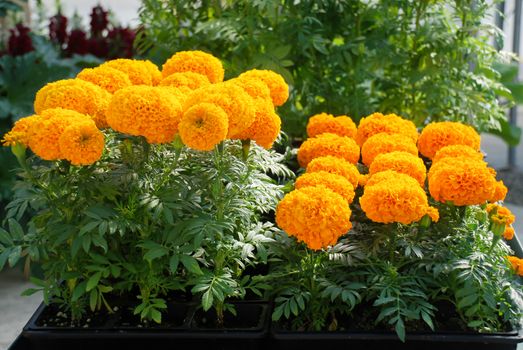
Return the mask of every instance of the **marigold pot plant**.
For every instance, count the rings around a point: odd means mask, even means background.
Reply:
[[[472,127],[457,122],[440,122],[428,124],[419,134],[414,124],[396,115],[376,113],[362,119],[357,127],[347,116],[337,117],[324,113],[310,118],[307,128],[309,137],[298,150],[297,158],[304,171],[296,180],[294,190],[285,195],[276,208],[276,223],[282,229],[271,249],[281,260],[266,277],[274,287],[275,306],[272,317],[276,324],[277,339],[286,339],[278,330],[285,332],[325,332],[393,331],[402,342],[417,332],[465,332],[498,333],[521,328],[523,305],[521,282],[523,274],[522,259],[515,257],[506,242],[514,237],[512,225],[516,217],[502,204],[508,190],[484,160],[480,150],[480,137]]]
[[[66,315],[66,324],[82,326],[93,313],[110,317],[126,298],[128,307],[143,322],[161,323],[170,302],[196,300],[204,311],[215,309],[217,327],[223,326],[226,312],[236,312],[230,300],[241,300],[248,291],[261,295],[260,288],[266,288],[246,269],[268,261],[268,248],[276,229],[267,216],[283,195],[282,181],[293,174],[282,163],[284,156],[269,149],[280,133],[281,121],[274,109],[288,98],[288,87],[280,76],[270,71],[248,71],[236,78],[224,81],[224,69],[216,57],[200,51],[177,52],[165,62],[161,71],[149,61],[117,59],[79,73],[76,78],[54,82],[43,87],[35,96],[35,115],[20,119],[4,138],[4,145],[11,147],[22,167],[14,201],[8,207],[6,230],[0,229],[0,269],[7,263],[12,267],[22,258],[28,271],[32,262],[41,263],[44,278],[32,280],[38,287],[27,292],[43,291],[44,300]]]

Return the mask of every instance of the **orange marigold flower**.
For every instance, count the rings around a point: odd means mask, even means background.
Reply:
[[[480,149],[480,136],[472,127],[458,122],[450,122],[436,122],[428,124],[422,131],[418,141],[418,148],[421,154],[426,157],[432,159],[440,149],[446,146],[455,145],[466,145],[477,151]]]
[[[269,102],[273,104],[270,93],[270,91],[267,85],[264,81],[257,79],[244,79],[237,78],[226,81],[235,84],[239,86],[253,98],[255,99],[260,98]]]
[[[157,65],[155,64],[149,60],[134,60],[142,63],[149,73],[151,77],[151,81],[153,86],[155,86],[159,85],[163,78],[162,74]]]
[[[295,188],[299,189],[312,186],[322,185],[341,195],[348,203],[352,203],[355,195],[354,188],[353,186],[347,179],[340,175],[329,173],[325,171],[306,173],[297,178],[295,184]]]
[[[422,159],[417,156],[407,152],[399,151],[395,151],[393,152],[380,154],[375,157],[369,168],[369,174],[372,175],[387,170],[393,170],[410,176],[417,180],[419,184],[423,187],[426,179],[426,168]]]
[[[179,126],[179,132],[183,143],[191,148],[202,151],[207,151],[211,150],[218,144],[226,138],[228,125],[227,115],[219,106],[209,103],[200,103],[189,108],[184,114]]]
[[[126,134],[145,137],[149,143],[167,143],[171,142],[178,131],[178,127],[182,114],[182,107],[175,95],[170,93],[164,88],[141,85],[135,85],[119,90],[115,93],[107,110],[107,121],[110,127],[115,130]]]
[[[34,123],[31,127],[29,138],[29,146],[36,155],[45,160],[54,160],[63,159],[59,144],[59,140],[64,130],[71,124],[84,121],[92,121],[89,117],[72,110],[57,108],[52,108],[43,111],[39,117],[35,119]]]
[[[79,79],[67,79],[49,83],[37,92],[34,103],[34,107],[36,114],[41,114],[44,110],[52,108],[59,108],[70,109],[89,116],[94,120],[99,128],[107,127],[105,115],[106,110],[111,99],[111,94],[93,83]]]
[[[433,222],[438,222],[440,217],[439,215],[439,211],[435,208],[433,207],[429,207],[428,212],[427,210],[427,215],[430,217]]]
[[[523,259],[521,259],[515,256],[507,256],[507,258],[514,272],[518,274],[519,276],[523,276]]]
[[[235,84],[227,83],[220,83],[201,88],[196,90],[188,96],[184,104],[184,111],[196,104],[204,102],[215,104],[224,110],[228,117],[229,126],[227,138],[236,138],[254,122],[255,118],[254,100],[241,88]]]
[[[252,69],[240,74],[239,79],[257,79],[262,81],[266,84],[270,91],[270,95],[273,102],[274,106],[280,106],[284,104],[287,100],[289,96],[289,88],[282,76],[275,72],[270,70],[262,70]]]
[[[297,157],[300,166],[304,168],[314,159],[320,157],[329,155],[344,159],[354,164],[358,162],[360,155],[360,150],[355,141],[351,138],[328,133],[324,133],[314,138],[310,138],[303,142],[303,143],[299,149]]]
[[[492,198],[489,199],[489,202],[494,202],[506,200],[505,199],[508,192],[508,189],[504,184],[502,180],[501,180],[496,183],[496,185],[495,190]]]
[[[515,231],[513,227],[511,226],[507,226],[504,231],[503,236],[505,240],[512,240],[515,234]]]
[[[97,67],[95,68],[87,68],[82,70],[77,76],[77,78],[86,81],[90,82],[98,86],[112,94],[118,90],[125,87],[133,85],[127,74],[119,70],[109,67]]]
[[[187,94],[180,89],[173,86],[164,86],[160,85],[155,87],[157,89],[163,90],[172,95],[179,101],[182,106],[183,106],[187,98]]]
[[[104,137],[101,131],[97,128],[95,123],[90,120],[81,120],[83,121],[73,122],[63,130],[59,139],[59,145],[61,157],[71,162],[71,164],[79,166],[92,164],[101,158],[104,147]]]
[[[325,113],[321,113],[310,117],[307,126],[307,135],[310,137],[314,137],[320,134],[325,133],[331,133],[336,134],[340,136],[345,136],[355,138],[357,130],[356,125],[350,117],[344,115],[335,117],[333,115]]]
[[[255,112],[255,119],[251,126],[235,137],[239,139],[247,139],[254,140],[259,145],[266,149],[270,149],[277,138],[281,130],[281,118],[275,113],[274,108],[271,102],[261,98],[256,98],[254,102]]]
[[[360,175],[358,168],[353,164],[349,162],[344,159],[331,156],[324,156],[322,157],[318,157],[309,162],[306,169],[306,173],[311,173],[325,171],[329,173],[334,174],[340,175],[344,177],[352,184],[353,188],[357,187],[359,183]]]
[[[27,116],[16,121],[12,129],[7,133],[4,136],[2,143],[5,146],[13,146],[16,144],[21,144],[27,147],[29,145],[29,141],[33,126],[40,116],[37,115]]]
[[[418,137],[418,133],[415,124],[394,114],[383,115],[382,113],[374,113],[360,120],[356,136],[357,143],[361,146],[365,143],[367,139],[379,133],[396,134],[401,134],[411,139],[415,143]]]
[[[362,162],[369,167],[377,155],[387,153],[395,151],[401,151],[409,153],[416,156],[418,155],[418,151],[414,142],[410,139],[400,134],[396,134],[378,133],[367,139],[361,148]]]
[[[206,76],[211,83],[215,84],[223,81],[224,75],[224,70],[221,61],[213,55],[200,51],[182,51],[176,53],[163,64],[162,71],[163,78],[165,78],[174,73],[183,72],[192,72],[201,74]]]
[[[380,182],[385,181],[393,181],[395,178],[402,182],[406,183],[410,183],[411,186],[420,186],[416,179],[409,175],[392,170],[385,170],[371,175],[367,175],[367,179],[365,185],[366,186],[372,186]]]
[[[440,160],[444,158],[451,158],[462,157],[471,159],[476,160],[483,160],[483,154],[477,150],[469,146],[465,145],[451,145],[449,146],[445,146],[438,150],[432,160],[432,164],[436,163]]]
[[[151,62],[139,60],[129,59],[125,59],[121,58],[107,61],[98,67],[109,67],[123,72],[127,74],[129,78],[133,85],[145,85],[152,86],[154,81],[158,79],[158,76],[154,70],[154,66]],[[155,70],[158,70],[157,66]]]
[[[466,158],[456,157],[458,158],[446,158],[442,159],[431,167],[428,174],[430,195],[436,200],[444,203],[450,201],[455,205],[459,206],[468,205],[480,205],[491,199],[495,191],[496,185],[496,181],[487,167],[485,162]]]
[[[319,186],[307,187],[292,191],[283,198],[278,205],[276,211],[276,221],[279,227],[291,236],[295,237],[300,241],[305,243],[310,249],[318,250],[335,244],[339,238],[345,234],[351,229],[352,225],[350,221],[351,211],[347,202],[343,197],[324,186],[320,185]]]
[[[515,222],[515,215],[507,208],[497,204],[493,203],[487,205],[487,211],[491,220],[496,223],[501,224],[510,225]]]
[[[197,89],[203,87],[210,85],[209,79],[205,75],[189,71],[187,72],[182,72],[174,73],[164,78],[160,83],[161,86],[171,86],[180,89],[183,93],[188,94]]]
[[[418,221],[428,214],[435,222],[440,217],[437,213],[437,209],[429,207],[427,196],[425,192],[414,179],[406,175],[402,176],[396,176],[400,174],[389,171],[379,173],[371,177],[364,189],[364,193],[360,199],[360,204],[367,217],[374,222],[387,223],[391,223],[396,222],[404,224],[410,224]],[[371,184],[372,179],[377,176],[384,177],[384,173],[390,174],[385,178],[380,181]]]

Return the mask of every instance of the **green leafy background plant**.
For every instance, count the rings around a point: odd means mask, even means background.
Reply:
[[[492,64],[502,57],[489,43],[492,37],[502,41],[500,31],[493,25],[489,13],[493,4],[485,0],[457,0],[435,1],[400,0],[358,1],[309,0],[296,2],[275,0],[251,1],[164,1],[144,0],[140,12],[140,19],[144,28],[137,45],[141,50],[152,49],[151,53],[160,64],[172,50],[202,49],[222,58],[231,77],[249,68],[271,69],[283,75],[292,87],[290,102],[280,109],[286,131],[295,136],[302,136],[307,118],[313,114],[325,111],[338,115],[347,114],[356,120],[375,111],[393,112],[413,120],[419,125],[436,120],[465,121],[481,131],[502,129],[500,124],[505,118],[505,107],[498,102],[498,95],[512,101],[511,91],[499,82],[500,76]]]

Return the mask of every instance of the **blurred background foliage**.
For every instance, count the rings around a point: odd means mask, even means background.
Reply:
[[[292,86],[290,101],[280,109],[286,132],[298,137],[303,135],[306,121],[309,116],[324,111],[339,115],[346,114],[357,120],[373,112],[395,113],[411,119],[420,125],[433,121],[446,120],[466,121],[481,131],[494,131],[511,143],[517,133],[505,121],[506,106],[514,101],[511,91],[501,83],[501,73],[494,68],[494,63],[506,59],[492,46],[492,40],[502,41],[502,34],[489,16],[496,2],[481,0],[380,0],[375,1],[335,0],[240,0],[233,1],[143,0],[139,16],[144,29],[138,35],[136,44],[139,51],[149,51],[152,58],[161,64],[173,51],[199,49],[210,52],[224,60],[229,78],[249,68],[263,68],[278,71]]]
[[[11,128],[15,121],[33,113],[33,103],[36,92],[48,82],[74,77],[81,69],[98,65],[106,59],[121,57],[134,57],[134,46],[135,30],[111,22],[110,13],[100,6],[96,6],[91,10],[89,28],[82,28],[77,17],[69,19],[61,14],[60,2],[57,1],[56,14],[48,18],[43,15],[46,11],[38,6],[35,10],[39,20],[27,27],[28,8],[25,1],[0,0],[0,55],[0,137]],[[3,209],[1,204],[9,200],[15,180],[14,173],[17,163],[9,148],[0,146],[0,217]]]

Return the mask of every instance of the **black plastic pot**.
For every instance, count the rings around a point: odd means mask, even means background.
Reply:
[[[328,348],[349,348],[353,350],[362,349],[366,350],[383,349],[397,349],[395,348],[418,350],[434,350],[438,349],[453,350],[480,350],[485,349],[516,350],[519,342],[523,342],[523,333],[514,332],[508,333],[483,334],[471,333],[408,333],[405,343],[401,342],[395,333],[391,332],[353,332],[349,331],[331,332],[299,332],[283,330],[276,323],[270,332],[275,343],[274,349],[283,349],[287,350],[322,347],[328,344]]]
[[[234,303],[238,314],[232,326],[227,328],[228,315],[223,328],[216,328],[201,322],[202,314],[194,303],[173,303],[168,305],[169,310],[164,319],[169,326],[139,327],[133,327],[116,321],[123,315],[115,315],[109,322],[88,328],[74,327],[51,327],[43,325],[41,321],[43,315],[51,308],[42,303],[24,328],[19,338],[10,349],[53,350],[79,350],[88,349],[105,350],[122,348],[126,350],[133,349],[147,350],[151,345],[156,350],[161,348],[170,349],[207,347],[212,345],[213,349],[263,349],[268,338],[269,327],[268,318],[270,313],[268,303]]]

